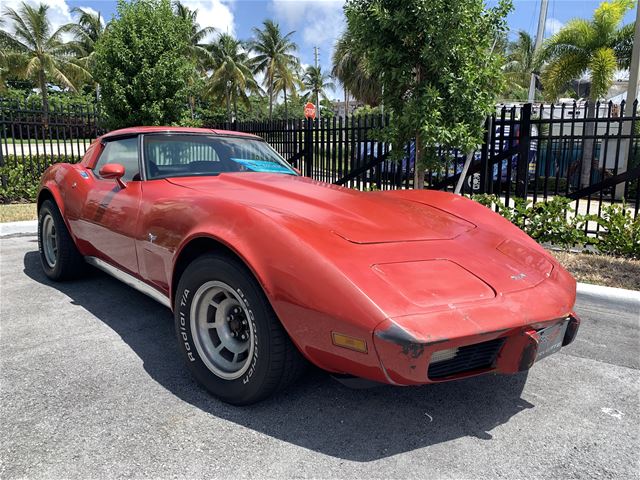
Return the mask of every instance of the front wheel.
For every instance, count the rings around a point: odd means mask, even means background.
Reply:
[[[38,212],[38,243],[42,266],[47,277],[56,281],[72,279],[82,274],[86,265],[82,256],[77,249],[58,208],[51,200],[44,200]]]
[[[180,347],[195,378],[212,393],[226,402],[239,405],[254,403],[285,387],[298,377],[304,368],[305,361],[290,340],[273,311],[261,288],[247,268],[235,259],[218,255],[205,255],[193,261],[186,269],[179,282],[175,300],[175,325]]]

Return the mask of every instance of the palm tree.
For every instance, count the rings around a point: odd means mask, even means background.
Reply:
[[[95,13],[76,7],[71,10],[72,13],[78,15],[77,22],[68,24],[63,27],[64,32],[72,33],[75,39],[67,43],[68,48],[74,53],[77,58],[80,65],[88,71],[92,71],[94,65],[95,51],[95,46],[98,41],[104,32],[105,28],[100,12]],[[96,97],[98,97],[99,85],[95,83]]]
[[[287,76],[287,71],[296,71],[299,61],[295,54],[298,46],[291,40],[291,36],[296,32],[292,31],[282,36],[279,25],[271,20],[265,20],[263,23],[263,29],[256,28],[252,29],[256,37],[250,45],[255,55],[252,59],[255,73],[261,72],[265,74],[265,78],[264,83],[267,88],[269,99],[269,119],[272,120],[273,104],[275,93],[274,83],[276,75]]]
[[[239,101],[250,107],[248,94],[260,94],[260,89],[253,75],[250,65],[250,59],[242,42],[225,33],[220,35],[216,41],[210,45],[211,54],[213,59],[213,73],[208,80],[207,93],[214,98],[224,99],[226,105],[228,121],[232,121],[231,109],[232,103],[235,115],[237,119],[237,105]]]
[[[6,78],[9,72],[7,51],[2,38],[0,38],[0,92],[6,91]],[[0,30],[1,30],[5,22],[3,18],[0,18]]]
[[[563,28],[544,43],[540,55],[540,59],[549,62],[541,75],[544,88],[549,90],[554,98],[568,82],[590,72],[591,83],[589,92],[588,117],[593,117],[595,113],[595,104],[608,90],[612,85],[616,69],[624,66],[628,59],[623,55],[617,56],[615,51],[620,51],[625,38],[625,29],[618,27],[625,15],[634,5],[634,0],[613,0],[601,3],[595,11],[591,20],[575,19],[568,22]],[[589,186],[591,179],[591,172],[597,169],[599,165],[598,157],[592,156],[593,146],[593,135],[595,128],[594,122],[585,122],[585,139],[583,143],[581,186]]]
[[[91,77],[88,71],[80,65],[73,62],[73,57],[68,55],[69,49],[62,41],[61,36],[65,29],[64,25],[53,33],[49,19],[47,15],[49,6],[44,4],[34,7],[23,2],[19,11],[9,8],[4,10],[5,17],[11,20],[13,24],[14,34],[0,30],[0,42],[8,47],[7,58],[17,76],[27,79],[32,79],[36,81],[42,93],[43,111],[45,123],[47,123],[49,106],[48,100],[47,81],[51,80],[61,86],[76,90],[73,79]]]
[[[92,59],[94,55],[95,45],[103,33],[105,29],[101,15],[98,11],[96,13],[76,7],[71,10],[72,14],[78,15],[77,22],[68,24],[63,27],[64,31],[74,34],[74,40],[67,44],[74,52],[78,57],[87,60]]]
[[[355,50],[355,45],[348,30],[336,41],[332,58],[332,74],[334,78],[338,79],[343,86],[345,99],[345,112],[348,112],[348,105],[349,93],[358,100],[366,104],[374,106],[378,105],[381,100],[381,86],[379,82],[369,74],[367,70],[366,57]]]
[[[176,15],[189,23],[191,27],[190,34],[188,41],[188,47],[187,54],[197,66],[201,72],[205,72],[212,59],[210,51],[207,49],[207,45],[203,43],[206,38],[216,32],[215,27],[206,27],[202,28],[197,21],[198,9],[191,10],[179,1],[175,1],[174,6]]]
[[[329,75],[323,72],[321,67],[308,66],[302,78],[302,81],[307,90],[305,96],[307,99],[314,98],[316,102],[318,114],[318,118],[321,118],[320,99],[328,99],[325,90],[328,89],[334,89],[335,87]]]
[[[503,68],[506,74],[506,77],[512,88],[519,87],[522,89],[528,89],[531,77],[531,73],[536,70],[537,65],[534,61],[536,58],[534,53],[535,45],[534,40],[530,34],[525,31],[519,30],[517,40],[510,42],[507,47],[506,63]]]
[[[296,71],[288,70],[275,70],[273,88],[275,96],[282,92],[283,94],[285,113],[285,119],[288,119],[288,97],[287,92],[289,92],[289,98],[297,98],[296,90],[303,88],[303,84]]]
[[[190,25],[190,30],[186,54],[193,62],[200,77],[205,76],[207,70],[213,62],[213,58],[204,41],[207,37],[215,33],[216,29],[212,27],[206,27],[202,28],[197,21],[198,9],[192,10],[183,4],[178,0],[174,1],[175,14]],[[191,93],[188,100],[192,119],[195,117],[195,96]],[[190,90],[193,90],[195,84],[197,79],[194,75],[189,78]]]

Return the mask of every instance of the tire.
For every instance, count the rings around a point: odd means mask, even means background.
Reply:
[[[271,307],[263,291],[249,270],[241,263],[233,258],[221,255],[207,254],[196,259],[188,266],[179,281],[174,303],[175,326],[180,348],[194,377],[210,392],[225,402],[236,405],[245,405],[257,402],[286,387],[299,377],[304,369],[306,362],[291,341]]]
[[[66,226],[58,208],[52,200],[45,200],[40,207],[38,214],[38,244],[42,266],[46,276],[55,281],[67,280],[79,277],[85,270],[86,264],[82,256],[79,252]]]

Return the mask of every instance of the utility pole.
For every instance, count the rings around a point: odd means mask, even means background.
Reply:
[[[547,14],[548,8],[548,0],[541,0],[541,7],[538,22],[537,32],[535,40],[534,52],[534,56],[538,53],[542,45],[543,40]],[[533,103],[535,99],[536,81],[536,74],[532,71],[531,76],[528,98],[528,103]]]
[[[634,35],[634,39],[629,75],[626,102],[628,108],[633,109],[633,102],[636,100],[638,91],[638,83],[640,71],[640,3],[638,3],[635,24]],[[628,110],[630,113],[632,110]]]
[[[313,87],[316,88],[316,108],[318,119],[322,118],[321,117],[321,111],[319,97],[319,92],[317,89],[317,85]],[[317,73],[319,73],[318,69],[319,65],[319,47],[315,46],[314,47],[314,60],[315,66]]]
[[[640,4],[638,2],[635,23],[633,47],[629,72],[628,85],[624,113],[624,117],[631,117],[634,112],[634,103],[638,96],[638,82],[640,74]],[[621,140],[620,148],[622,151],[621,160],[616,174],[621,174],[627,171],[629,156],[629,139]],[[625,183],[618,183],[615,188],[615,199],[622,200],[624,195]],[[623,135],[628,136],[632,134],[631,129],[632,120],[624,121],[623,131]]]

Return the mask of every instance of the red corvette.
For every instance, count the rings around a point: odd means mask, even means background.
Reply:
[[[156,299],[174,311],[178,343],[193,374],[211,392],[230,404],[253,403],[294,381],[308,361],[332,373],[396,385],[414,385],[446,381],[490,372],[511,373],[527,370],[537,360],[572,342],[580,322],[573,310],[576,289],[574,279],[538,244],[502,217],[466,198],[438,191],[408,190],[361,192],[303,178],[260,138],[240,133],[191,128],[145,127],[114,131],[94,141],[80,164],[55,164],[44,173],[38,198],[40,255],[46,276],[57,281],[77,276],[88,262]]]

